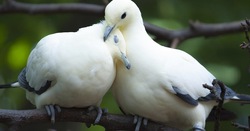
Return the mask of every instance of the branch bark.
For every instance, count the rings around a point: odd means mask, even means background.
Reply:
[[[50,117],[47,115],[46,111],[42,109],[26,110],[10,110],[0,109],[0,123],[10,125],[10,128],[16,129],[22,127],[21,125],[32,123],[37,123],[46,122],[50,121]],[[86,109],[66,108],[62,108],[62,112],[57,115],[56,120],[56,121],[61,122],[70,122],[89,123],[93,123],[95,119],[97,114],[96,111],[87,112],[87,110]],[[110,114],[107,114],[103,115],[99,123],[97,124],[102,126],[107,130],[123,130],[134,131],[135,126],[133,123],[133,117],[131,116],[118,115]],[[164,126],[164,125],[149,121],[147,126],[141,126],[141,130],[146,131],[178,131],[177,129],[169,127]]]
[[[242,26],[241,28],[241,23],[244,23],[243,19],[242,21],[232,22],[227,23],[211,24],[203,23],[196,21],[197,22],[190,21],[189,23],[189,27],[185,29],[175,30],[170,30],[164,29],[148,23],[145,23],[146,31],[147,29],[148,33],[155,35],[157,38],[158,39],[164,39],[168,41],[172,45],[170,46],[175,47],[180,43],[188,39],[198,37],[209,37],[222,35],[235,33],[244,31],[243,30]]]
[[[16,130],[20,129],[23,125],[31,123],[39,123],[48,122],[50,121],[50,117],[49,117],[44,109],[22,110],[14,110],[0,109],[0,123],[8,125],[10,130]],[[108,131],[125,130],[130,131],[134,131],[135,127],[135,125],[133,122],[133,117],[128,115],[127,116],[123,115],[113,114],[106,113],[108,114],[103,115],[99,123],[97,124],[102,126]],[[62,108],[62,112],[58,113],[56,117],[56,122],[70,122],[89,123],[93,123],[96,117],[97,113],[95,110],[89,112],[85,109],[81,108]],[[147,125],[148,126],[141,126],[141,130],[146,131],[179,131],[178,129],[163,125],[162,124],[151,121],[149,121]],[[222,111],[220,115],[222,119],[220,120],[227,120],[225,121],[231,120],[236,118],[235,114],[229,111],[222,109]],[[216,118],[215,109],[216,111],[215,107],[212,112],[210,114],[207,120],[210,121],[216,121],[215,116]]]
[[[191,21],[189,27],[184,29],[176,30],[170,30],[159,27],[146,22],[145,23],[146,30],[151,34],[155,36],[156,36],[157,39],[165,40],[170,43],[172,47],[175,47],[180,43],[188,39],[194,38],[197,37],[209,37],[222,35],[234,33],[238,32],[242,32],[241,22],[242,23],[246,22],[244,21],[231,22],[227,23],[211,24],[196,22]],[[98,16],[104,16],[104,11],[105,7],[104,5],[100,5],[80,3],[53,4],[33,4],[18,2],[14,0],[5,0],[5,2],[1,5],[0,6],[0,14],[18,13],[33,14],[42,14],[65,13],[75,13],[88,14]]]
[[[74,3],[56,4],[34,4],[18,2],[14,0],[5,0],[5,2],[1,5],[0,6],[0,14],[20,13],[31,14],[41,14],[64,13],[77,13],[90,14],[98,16],[104,16],[104,11],[105,7],[103,5],[99,5],[82,3]]]

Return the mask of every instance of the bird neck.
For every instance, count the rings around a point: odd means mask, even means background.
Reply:
[[[149,46],[153,44],[151,43],[155,43],[152,39],[147,33],[143,23],[143,21],[141,17],[138,18],[133,21],[129,21],[131,22],[124,28],[122,32],[126,41],[127,46],[132,46],[136,47],[136,45],[145,46]],[[132,44],[134,45],[131,45]]]

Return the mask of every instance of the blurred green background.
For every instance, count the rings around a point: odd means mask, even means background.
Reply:
[[[79,28],[91,25],[98,22],[104,18],[93,15],[66,13],[60,14],[41,14],[37,15],[23,14],[0,14],[0,83],[8,83],[16,80],[19,73],[23,67],[25,67],[28,56],[31,50],[42,37],[57,32],[77,31]],[[212,0],[208,1],[202,0],[194,0],[190,1],[182,0],[134,0],[141,10],[144,20],[164,28],[176,30],[188,27],[188,20],[198,20],[207,23],[218,23],[242,20],[249,17],[249,10],[250,0],[230,0],[224,1]],[[219,79],[239,93],[246,93],[250,94],[250,90],[246,85],[250,83],[249,70],[250,63],[249,58],[250,54],[246,50],[242,50],[239,46],[245,39],[244,32],[240,33],[208,38],[196,38],[188,40],[182,43],[178,48],[187,52],[193,56]],[[0,108],[7,109],[33,109],[34,107],[25,99],[25,92],[21,89],[8,89],[6,90],[0,90]],[[238,117],[235,121],[243,124],[247,124],[247,118],[250,113],[250,106],[242,106],[238,104],[230,103],[225,105],[226,108],[236,113]],[[73,131],[77,130],[94,131],[102,131],[105,129],[97,125],[87,129],[82,123],[58,123],[55,125],[59,131]],[[104,4],[102,0],[29,0],[22,0],[22,2],[38,3],[65,3],[73,2],[94,3],[102,5]],[[103,100],[102,107],[108,108],[109,112],[114,113],[121,113],[112,97],[111,93],[108,93]],[[42,131],[52,126],[49,124],[40,123],[27,126],[22,130],[35,129]],[[231,126],[230,122],[222,122],[221,130],[235,131],[236,129]],[[207,123],[206,130],[213,130],[213,123]],[[166,42],[161,41],[160,44],[167,45]],[[7,129],[2,126],[1,130]]]

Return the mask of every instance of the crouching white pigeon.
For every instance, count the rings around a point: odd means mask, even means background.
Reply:
[[[77,107],[81,108],[88,107],[96,107],[98,114],[94,123],[98,123],[103,112],[99,106],[103,97],[114,81],[116,73],[116,65],[124,63],[127,69],[130,69],[130,64],[126,57],[125,44],[121,34],[119,31],[113,32],[111,38],[104,42],[103,35],[105,28],[105,22],[100,23],[80,29],[76,32],[71,32],[57,33],[49,35],[40,40],[29,56],[27,65],[19,74],[17,82],[0,86],[0,88],[17,87],[21,87],[26,90],[26,96],[28,100],[38,108],[42,108],[45,107],[48,114],[51,118],[53,124],[55,121],[55,116],[57,112],[60,112],[60,107]]]
[[[117,75],[112,87],[113,94],[118,104],[125,113],[135,115],[172,126],[176,127],[183,130],[190,129],[201,131],[205,130],[205,121],[211,110],[217,104],[216,99],[216,95],[211,93],[209,89],[204,88],[203,84],[211,85],[215,77],[208,71],[196,60],[191,56],[183,51],[162,46],[155,42],[147,33],[143,24],[143,20],[139,9],[133,1],[129,0],[112,0],[107,6],[105,10],[105,19],[108,25],[104,34],[104,39],[108,38],[110,33],[117,30],[121,31],[125,40],[126,44],[127,55],[133,67],[128,71],[121,67],[117,67]],[[226,101],[235,100],[239,102],[250,102],[250,97],[246,95],[239,95],[226,86],[226,93],[225,97]],[[220,88],[217,88],[217,93],[221,92]],[[140,130],[137,127],[136,130]]]

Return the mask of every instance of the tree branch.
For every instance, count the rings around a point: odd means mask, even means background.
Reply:
[[[177,44],[182,42],[188,39],[198,37],[209,37],[222,35],[234,33],[238,32],[242,32],[242,30],[241,23],[245,21],[232,22],[228,23],[210,24],[202,23],[197,21],[195,22],[191,21],[188,28],[184,29],[176,30],[169,30],[158,27],[148,23],[145,23],[146,28],[148,32],[156,36],[158,40],[159,39],[164,39],[168,41],[170,43],[172,43],[171,46],[176,47]],[[175,42],[178,41],[177,43]]]
[[[12,110],[0,109],[0,123],[2,123],[10,126],[9,129],[15,130],[20,129],[23,125],[31,123],[36,123],[49,122],[50,118],[47,114],[45,110],[41,109],[25,110]],[[70,122],[89,123],[93,123],[96,117],[97,113],[96,111],[87,112],[87,110],[86,109],[78,108],[62,108],[62,112],[58,113],[56,117],[56,122]],[[97,124],[103,126],[106,130],[110,131],[115,130],[123,130],[134,131],[135,127],[135,124],[133,124],[133,118],[132,116],[118,115],[112,114],[106,113],[108,114],[103,115],[99,123]],[[148,126],[141,126],[141,130],[146,131],[178,131],[178,129],[173,128],[155,122],[149,121],[147,125]],[[236,118],[235,114],[229,111],[222,109],[221,116],[222,120],[227,120],[225,121],[231,120]],[[216,109],[214,108],[212,112],[210,114],[207,120],[210,121],[216,121],[215,116],[216,118],[218,114],[215,113]]]
[[[188,39],[198,37],[209,37],[222,35],[234,33],[243,31],[242,30],[241,23],[245,22],[243,21],[233,22],[229,23],[209,24],[199,22],[195,22],[191,21],[189,27],[185,29],[175,30],[168,30],[145,22],[145,26],[147,31],[158,39],[165,40],[173,44],[170,46],[175,47],[180,43]],[[17,13],[37,14],[68,13],[78,13],[89,14],[97,16],[104,16],[104,12],[105,6],[101,5],[89,4],[81,3],[77,3],[55,4],[35,4],[23,3],[12,0],[5,0],[5,2],[1,5],[0,6],[0,14]]]
[[[5,125],[10,125],[10,128],[15,128],[13,129],[20,128],[22,124],[23,126],[24,124],[35,123],[47,122],[51,121],[45,110],[41,109],[27,110],[10,110],[0,109],[0,123],[7,124]],[[96,111],[87,112],[87,110],[86,109],[82,109],[70,108],[72,109],[66,108],[62,108],[62,112],[57,115],[56,120],[58,122],[66,122],[93,123],[95,119],[97,114]],[[110,114],[105,114],[103,116],[98,124],[99,125],[103,126],[106,130],[123,130],[134,131],[135,126],[133,123],[133,117],[131,116],[118,115]],[[151,121],[149,121],[147,127],[143,126],[142,125],[141,130],[146,131],[178,131],[177,129],[168,127],[165,126]]]
[[[36,4],[24,3],[18,2],[14,0],[5,0],[5,2],[1,5],[0,6],[0,14],[18,13],[37,14],[46,14],[51,13],[49,14],[56,13],[76,13],[93,14],[97,16],[104,16],[104,11],[105,7],[103,5],[99,5],[82,3],[74,3],[56,4]]]

